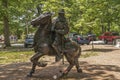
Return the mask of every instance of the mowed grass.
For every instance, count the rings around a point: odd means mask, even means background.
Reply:
[[[97,53],[93,51],[89,52],[87,52],[81,55],[82,58],[85,58],[93,56],[98,56],[98,53]]]
[[[0,64],[14,63],[22,62],[26,62],[29,61],[30,57],[33,55],[33,51],[0,51]]]
[[[29,48],[31,49],[27,48],[29,49],[23,48],[21,48],[17,47],[19,48],[13,47],[9,47],[11,48],[5,49],[2,50],[1,48],[0,55],[0,64],[14,63],[25,62],[29,62],[30,60],[30,58],[34,53],[33,49]],[[98,54],[99,53],[92,51],[90,51],[83,54],[83,52],[81,56],[79,57],[84,58],[85,58],[93,56],[97,56]]]

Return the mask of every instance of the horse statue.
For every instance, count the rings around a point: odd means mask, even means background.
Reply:
[[[35,71],[36,66],[43,67],[45,67],[47,64],[43,62],[38,61],[42,56],[47,55],[52,56],[56,56],[56,52],[52,46],[53,41],[54,37],[54,35],[52,31],[51,32],[52,24],[52,17],[51,19],[52,14],[48,12],[49,13],[44,13],[40,15],[40,16],[36,18],[31,21],[31,25],[32,25],[36,27],[37,26],[39,26],[36,32],[34,37],[35,37],[34,41],[34,45],[33,45],[35,53],[31,58],[30,61],[31,59],[32,64],[32,68],[28,75],[27,76],[31,77],[32,75]],[[71,70],[73,66],[76,66],[77,72],[81,73],[82,71],[82,70],[79,65],[78,58],[80,57],[81,53],[81,48],[77,43],[70,41],[72,40],[66,39],[65,42],[65,47],[63,53],[63,57],[64,55],[66,59],[69,63],[69,66],[65,69],[67,70],[62,71],[61,74],[62,74],[61,76],[67,75],[70,70]]]

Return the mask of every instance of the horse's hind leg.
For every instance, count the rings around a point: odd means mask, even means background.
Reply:
[[[81,54],[81,47],[79,47],[79,51],[77,55],[74,59],[75,59],[75,64],[77,71],[77,72],[82,73],[82,70],[79,65],[79,61],[78,63],[79,60],[78,60]]]
[[[35,71],[35,69],[38,63],[38,59],[43,55],[41,54],[37,53],[33,55],[30,60],[31,60],[32,64],[32,68],[28,75],[26,76],[31,77],[32,75]]]
[[[68,66],[66,70],[63,71],[61,77],[62,77],[68,74],[68,73],[72,68],[74,65],[76,66],[77,70],[77,72],[82,73],[82,70],[79,65],[78,58],[72,59],[68,58],[70,59],[67,58],[68,61],[70,65]]]
[[[75,58],[75,64],[77,71],[77,72],[82,73],[82,70],[79,65],[78,58]]]
[[[66,70],[62,71],[59,72],[63,73],[59,76],[62,77],[63,77],[68,74],[68,73],[72,68],[74,65],[75,64],[70,64],[67,68]]]
[[[62,73],[61,77],[62,77],[68,74],[68,73],[73,67],[75,65],[74,61],[75,60],[68,55],[65,55],[66,58],[69,63],[69,65],[66,70],[62,71],[61,73]]]

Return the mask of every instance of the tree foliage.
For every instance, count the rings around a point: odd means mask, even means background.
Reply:
[[[53,17],[57,16],[57,13],[59,9],[64,8],[66,12],[66,16],[69,22],[70,30],[71,32],[84,33],[82,34],[91,33],[95,33],[99,35],[101,33],[107,31],[120,31],[120,0],[0,0],[0,34],[4,33],[2,32],[4,24],[3,23],[3,16],[6,14],[9,22],[10,34],[14,34],[20,37],[21,39],[21,35],[24,34],[33,33],[35,29],[31,27],[30,22],[34,17],[38,16],[42,13],[48,11],[54,12],[55,14]],[[3,6],[2,1],[8,1],[8,7],[6,8]]]

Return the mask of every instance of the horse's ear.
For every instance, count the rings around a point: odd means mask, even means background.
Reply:
[[[36,26],[32,23],[35,22],[33,20],[29,23],[33,26]]]
[[[33,19],[30,23],[33,27],[37,27],[34,23]]]

